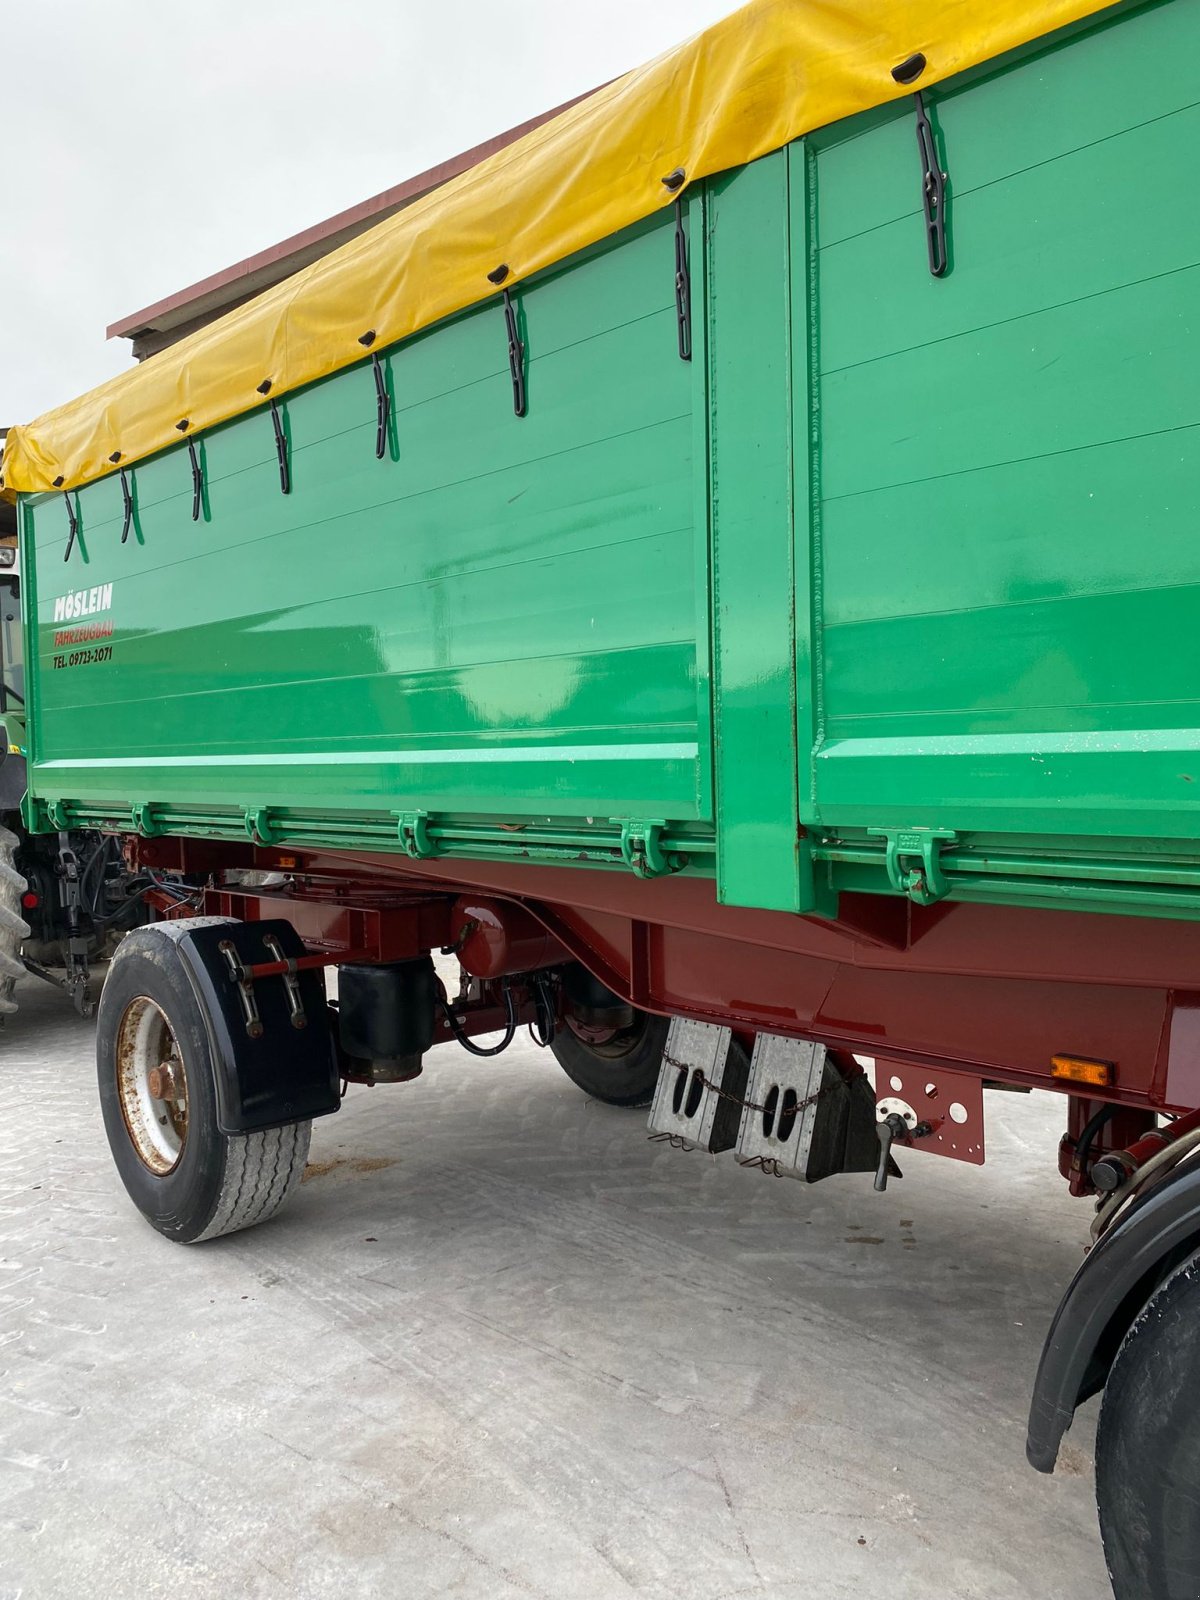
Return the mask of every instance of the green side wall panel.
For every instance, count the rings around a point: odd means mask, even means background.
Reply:
[[[529,357],[527,418],[513,416],[503,312],[490,305],[385,356],[394,417],[388,458],[376,461],[374,375],[366,364],[286,400],[293,492],[281,495],[270,417],[264,410],[215,431],[200,443],[205,479],[203,518],[193,523],[191,471],[184,445],[136,468],[136,529],[121,545],[122,499],[116,476],[79,493],[80,551],[63,567],[67,519],[61,496],[42,497],[28,512],[44,597],[39,608],[40,725],[37,795],[99,804],[328,810],[420,809],[506,815],[703,820],[709,749],[699,750],[698,621],[692,415],[697,373],[676,354],[672,230],[661,220],[517,292]],[[55,647],[54,598],[66,589],[112,583],[113,659],[69,664],[88,649]]]
[[[925,270],[916,184],[908,214],[899,214],[880,178],[912,169],[914,129],[905,108],[815,138],[819,257],[809,310],[820,332],[819,427],[824,728],[817,760],[817,821],[827,828],[918,827],[1195,840],[1200,769],[1200,661],[1193,620],[1200,602],[1200,416],[1195,375],[1200,366],[1200,213],[1177,202],[1200,147],[1194,73],[1200,18],[1193,6],[1151,6],[928,98],[950,178],[951,271],[939,282]]]
[[[68,564],[63,496],[24,503],[32,820],[486,856],[499,855],[713,873],[722,903],[831,915],[841,892],[943,892],[966,899],[1200,917],[1200,209],[1189,201],[1200,156],[1200,8],[1186,0],[1127,5],[930,90],[925,99],[948,176],[949,272],[928,273],[912,101],[894,102],[687,191],[681,209],[691,271],[692,360],[677,352],[675,207],[513,290],[527,350],[528,416],[514,417],[503,313],[498,299],[379,354],[392,409],[385,459],[375,459],[375,379],[369,359],[281,401],[293,490],[283,496],[266,406],[195,441],[205,472],[197,522],[185,443],[131,470],[136,515],[126,543],[117,475],[73,495],[81,532]],[[67,592],[83,592],[87,615],[54,619]]]

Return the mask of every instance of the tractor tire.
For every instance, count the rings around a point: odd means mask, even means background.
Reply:
[[[1200,1388],[1200,1256],[1194,1256],[1176,1269],[1157,1289],[1132,1324],[1116,1356],[1103,1395],[1096,1445],[1096,1491],[1103,1546],[1116,1600],[1194,1600],[1200,1592],[1200,1433],[1196,1423],[1195,1400]]]
[[[19,841],[12,831],[0,824],[0,1019],[15,1012],[18,1007],[13,992],[16,979],[24,972],[21,958],[22,945],[31,930],[21,915],[21,899],[27,888],[26,882],[13,864]]]
[[[311,1128],[310,1120],[241,1136],[222,1133],[217,1121],[216,1070],[210,1027],[168,924],[135,929],[120,944],[109,969],[97,1014],[97,1066],[102,1115],[113,1158],[128,1194],[147,1221],[164,1236],[180,1243],[198,1243],[254,1226],[274,1215],[298,1183],[306,1165]]]
[[[571,1030],[569,1022],[559,1027],[551,1043],[551,1049],[559,1064],[577,1087],[601,1102],[618,1107],[635,1108],[649,1105],[654,1095],[669,1027],[669,1019],[638,1011],[632,1028],[619,1031],[603,1043],[590,1043]]]

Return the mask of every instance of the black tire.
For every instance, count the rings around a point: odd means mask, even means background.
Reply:
[[[13,994],[15,981],[23,972],[21,957],[22,946],[30,931],[21,914],[21,897],[27,889],[26,881],[14,865],[14,856],[19,844],[18,838],[7,828],[0,824],[0,1018],[15,1012],[18,1006]]]
[[[648,1105],[652,1100],[666,1043],[670,1020],[638,1011],[632,1028],[620,1031],[610,1042],[598,1045],[587,1044],[564,1023],[557,1028],[551,1048],[560,1065],[572,1081],[588,1095],[607,1104],[620,1107],[639,1107]]]
[[[221,1133],[217,1123],[215,1070],[208,1028],[176,942],[183,923],[168,923],[134,930],[121,942],[108,972],[97,1016],[97,1067],[102,1114],[113,1158],[129,1196],[152,1227],[175,1242],[196,1243],[253,1226],[277,1212],[301,1176],[308,1155],[311,1121],[246,1135],[232,1136]],[[186,1127],[174,1167],[156,1173],[139,1152],[126,1115],[118,1082],[118,1048],[123,1022],[148,1001],[160,1013],[173,1038],[186,1081]]]
[[[1196,1404],[1200,1389],[1200,1258],[1197,1254],[1174,1271],[1150,1299],[1129,1330],[1117,1354],[1104,1392],[1097,1437],[1096,1491],[1103,1545],[1116,1600],[1196,1600],[1200,1593],[1200,1425]]]

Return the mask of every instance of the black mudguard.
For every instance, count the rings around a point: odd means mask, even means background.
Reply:
[[[1071,1424],[1076,1406],[1103,1388],[1123,1337],[1160,1282],[1200,1246],[1200,1164],[1190,1163],[1155,1186],[1105,1234],[1080,1267],[1060,1303],[1044,1345],[1032,1399],[1026,1447],[1028,1461],[1038,1471],[1049,1473],[1054,1469],[1062,1437]]]
[[[208,1025],[217,1071],[217,1120],[223,1134],[244,1134],[282,1126],[338,1111],[340,1104],[339,1080],[323,980],[314,970],[294,974],[302,1001],[303,1027],[294,1024],[288,990],[280,976],[261,978],[252,985],[260,1032],[249,1031],[238,985],[232,978],[223,945],[230,945],[243,966],[275,961],[276,956],[263,940],[271,934],[287,959],[306,955],[305,945],[289,922],[282,920],[237,923],[198,918],[180,925],[177,944]]]

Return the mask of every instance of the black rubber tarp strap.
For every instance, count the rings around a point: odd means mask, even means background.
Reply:
[[[119,474],[123,503],[123,522],[120,540],[122,544],[126,543],[133,523],[134,506],[132,493],[125,468],[121,468]]]
[[[276,400],[270,399],[270,407],[279,471],[281,492],[286,495],[290,492],[291,487],[290,466],[287,440],[279,407]]]
[[[70,492],[64,490],[64,500],[66,504],[69,526],[69,535],[64,554],[64,562],[69,561],[77,538],[78,530],[78,517]]]

